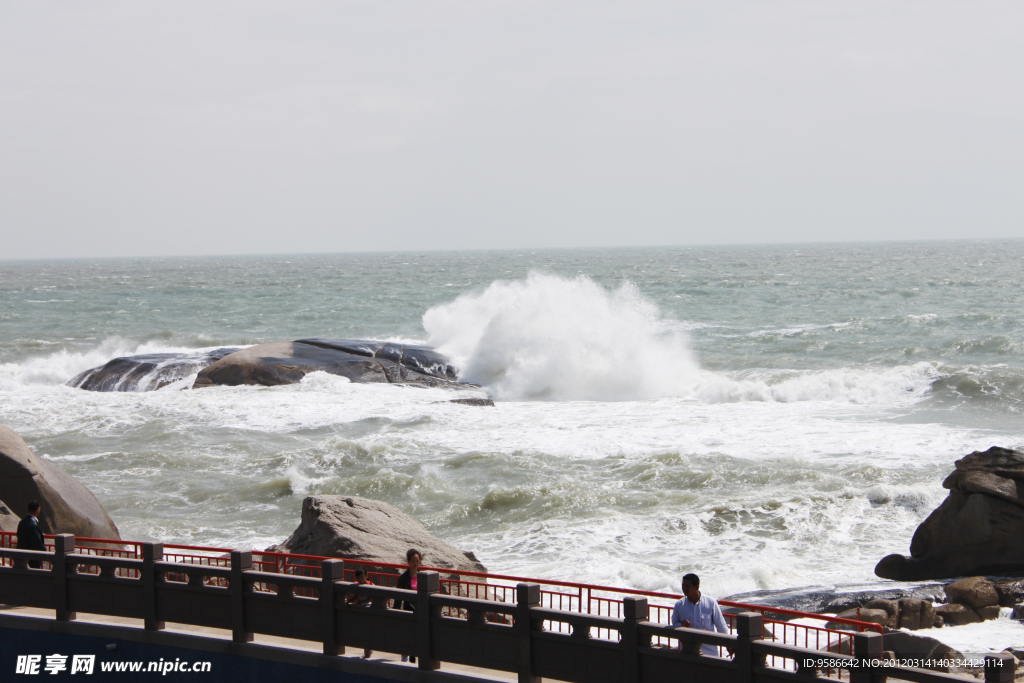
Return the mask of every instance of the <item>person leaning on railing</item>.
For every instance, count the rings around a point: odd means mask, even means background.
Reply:
[[[26,550],[45,551],[46,549],[43,533],[39,527],[38,516],[42,507],[36,500],[30,500],[27,506],[28,513],[20,522],[17,529],[17,549]],[[41,560],[30,560],[29,567],[37,569],[41,568]]]
[[[726,621],[716,600],[706,595],[702,595],[699,589],[700,579],[696,574],[691,573],[684,576],[682,582],[682,590],[685,597],[676,602],[670,622],[672,626],[712,631],[728,634],[729,630]],[[718,646],[704,643],[696,653],[714,656],[718,656]],[[728,649],[729,655],[733,654],[732,650]]]
[[[406,554],[408,565],[407,570],[400,575],[396,588],[417,591],[417,573],[422,560],[422,554],[414,548],[410,548]],[[415,604],[407,601],[400,601],[398,608],[403,610],[416,612],[416,608]],[[416,662],[415,656],[410,656],[402,655],[402,661]]]
[[[348,603],[361,607],[371,607],[372,601],[369,595],[350,593],[347,598]],[[360,567],[355,570],[355,580],[358,585],[366,585],[368,582],[366,571]],[[368,649],[364,649],[363,659],[369,659],[372,654],[372,650]]]

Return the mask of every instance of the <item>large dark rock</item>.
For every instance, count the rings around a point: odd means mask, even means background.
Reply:
[[[912,539],[909,556],[890,555],[882,559],[875,568],[876,576],[906,581],[990,574],[1015,574],[1024,572],[1024,453],[994,446],[985,452],[974,452],[954,464],[956,468],[942,484],[951,491],[946,500],[919,526]]]
[[[375,383],[416,384],[430,386],[457,386],[457,382],[449,378],[454,372],[447,363],[439,362],[444,358],[429,350],[382,343],[364,342],[365,346],[358,346],[356,342],[331,344],[331,340],[303,340],[259,345],[235,352],[206,367],[198,375],[193,388],[217,385],[263,385],[268,386],[297,383],[308,373],[319,371],[345,377],[355,383]]]
[[[20,436],[8,427],[0,425],[0,499],[6,502],[17,515],[26,515],[29,500],[37,500],[41,505],[40,526],[44,533],[69,533],[83,537],[120,539],[118,529],[101,504],[87,488],[62,470],[32,453]]]
[[[225,356],[238,350],[237,346],[201,352],[183,353],[145,354],[113,359],[104,365],[81,373],[67,384],[84,390],[108,392],[115,391],[127,392],[155,390],[196,373],[203,368]]]
[[[458,383],[456,369],[446,357],[427,347],[374,341],[335,339],[304,339],[299,341],[264,344],[242,349],[236,347],[185,353],[152,354],[115,358],[102,366],[85,371],[69,382],[69,386],[96,391],[143,391],[154,390],[196,374],[192,389],[214,386],[261,385],[269,386],[298,383],[308,373],[319,371],[345,377],[356,383],[388,383],[454,387],[477,386]]]
[[[421,551],[423,565],[455,570],[483,572],[488,571],[471,552],[462,551],[446,543],[429,532],[415,518],[386,503],[358,497],[325,495],[307,497],[303,502],[300,524],[292,535],[281,544],[270,547],[267,551],[352,559],[405,565],[407,549],[414,548]]]

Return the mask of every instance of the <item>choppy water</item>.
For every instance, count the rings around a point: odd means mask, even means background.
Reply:
[[[415,515],[443,539],[476,552],[493,571],[673,590],[682,571],[698,571],[713,595],[768,588],[874,581],[872,567],[884,554],[907,551],[914,528],[946,495],[940,484],[958,456],[994,445],[1024,447],[1024,241],[209,258],[0,263],[0,421],[95,491],[127,538],[259,547],[279,541],[296,527],[302,497],[310,493],[354,494],[388,501]],[[453,405],[443,390],[353,384],[320,373],[295,386],[94,394],[62,385],[77,373],[119,355],[290,340],[304,337],[372,338],[432,343],[458,360],[464,378],[483,383],[498,401],[495,409]]]

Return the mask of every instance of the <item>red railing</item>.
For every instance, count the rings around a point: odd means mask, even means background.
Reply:
[[[515,602],[516,584],[520,582],[538,583],[541,587],[541,606],[552,609],[621,618],[624,596],[648,597],[650,622],[670,624],[673,607],[682,595],[552,580],[423,566],[442,574],[441,588],[443,593],[502,602]],[[869,630],[883,632],[881,625],[862,621],[726,600],[719,600],[723,608],[759,612],[764,618],[764,638],[775,642],[813,649],[827,649],[834,653],[852,654],[854,632]],[[322,560],[326,557],[285,553],[253,551],[253,570],[320,578]],[[164,562],[230,567],[230,549],[166,543],[164,547]],[[76,541],[76,553],[136,559],[142,558],[142,542],[78,537]],[[345,559],[345,579],[355,581],[354,570],[360,566],[366,571],[368,580],[375,585],[395,587],[400,573],[407,565]],[[16,547],[16,533],[0,531],[0,548]],[[608,639],[618,635],[608,629],[594,629],[593,637]],[[768,665],[795,669],[793,660],[775,661],[773,657]],[[795,618],[820,621],[822,626],[789,623]],[[167,581],[187,582],[188,577],[182,574],[167,574]],[[253,586],[258,591],[276,592],[275,585],[268,583]],[[562,631],[567,625],[557,622],[545,622],[545,628]],[[852,630],[839,630],[825,627],[826,622],[842,624]],[[128,577],[137,574],[136,570],[118,569],[118,574]],[[734,615],[726,614],[726,618],[732,631]],[[52,536],[46,536],[48,549],[52,548]],[[828,675],[838,675],[838,670],[829,670]],[[99,568],[89,566],[89,571],[100,572]],[[308,597],[317,597],[315,588]]]

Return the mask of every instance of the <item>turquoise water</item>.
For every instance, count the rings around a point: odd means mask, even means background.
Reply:
[[[421,518],[439,537],[478,553],[491,570],[658,589],[675,587],[681,570],[697,570],[717,595],[757,589],[874,581],[871,569],[884,554],[907,551],[912,530],[946,495],[939,484],[958,456],[994,445],[1024,447],[1024,241],[962,242],[150,259],[0,262],[0,420],[95,491],[128,538],[260,547],[282,540],[297,524],[301,499],[309,493],[353,494],[386,500]],[[315,336],[405,340],[431,343],[452,356],[498,402],[494,409],[447,404],[442,390],[350,384],[319,374],[298,385],[99,395],[63,386],[74,374],[119,355],[287,340]]]

